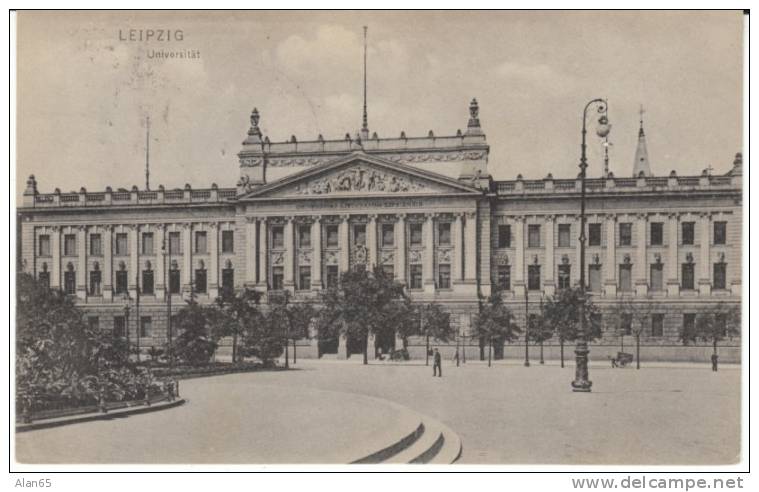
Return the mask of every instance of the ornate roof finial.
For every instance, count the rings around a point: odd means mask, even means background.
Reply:
[[[33,195],[37,194],[37,183],[34,175],[30,175],[26,182],[26,189],[24,193],[26,195]]]
[[[647,147],[644,130],[643,129],[643,118],[644,110],[642,104],[639,111],[640,117],[640,125],[637,148],[636,148],[634,165],[633,170],[633,177],[639,177],[641,174],[646,177],[651,176],[650,164],[647,151]]]
[[[480,126],[479,115],[479,107],[476,98],[473,98],[470,104],[469,109],[470,116],[467,127],[466,135],[481,135],[483,134],[482,130]]]
[[[251,113],[250,118],[251,127],[248,132],[248,138],[242,143],[247,144],[261,143],[262,133],[258,125],[260,118],[257,108],[254,108]]]
[[[639,136],[644,136],[643,121],[643,115],[645,111],[642,104],[641,104],[639,109],[640,121]]]

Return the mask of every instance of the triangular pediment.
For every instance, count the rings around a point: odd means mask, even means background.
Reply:
[[[382,196],[408,195],[412,196],[429,195],[480,195],[482,191],[463,183],[438,174],[357,152],[316,168],[309,169],[255,189],[239,198],[241,200],[252,199],[316,198]]]

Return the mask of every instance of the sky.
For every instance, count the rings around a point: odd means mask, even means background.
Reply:
[[[260,110],[262,131],[273,141],[340,138],[360,129],[362,106],[362,26],[368,26],[368,105],[370,130],[382,137],[412,136],[451,135],[467,126],[469,101],[475,96],[479,102],[481,123],[490,145],[489,170],[494,179],[541,178],[550,172],[557,178],[574,177],[578,171],[582,108],[593,97],[608,98],[611,125],[610,170],[618,176],[631,176],[642,104],[652,174],[698,174],[710,165],[716,174],[728,171],[742,144],[742,16],[740,12],[506,12],[134,12],[130,13],[22,12],[18,15],[17,197],[21,197],[28,174],[35,174],[40,192],[104,189],[145,185],[146,116],[151,118],[150,148],[151,186],[234,187],[239,174],[236,155],[248,130],[251,109]],[[129,30],[182,31],[182,40],[129,41]],[[603,167],[601,142],[591,131],[588,142],[589,176],[600,176]],[[154,50],[200,54],[197,58],[163,60],[149,57]]]

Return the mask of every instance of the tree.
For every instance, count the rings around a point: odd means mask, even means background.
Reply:
[[[554,332],[544,318],[542,298],[541,300],[540,311],[531,318],[528,322],[530,323],[528,333],[529,339],[540,346],[540,364],[544,364],[544,342],[549,340],[554,336]]]
[[[583,295],[579,287],[558,290],[556,295],[548,298],[542,307],[542,317],[547,325],[551,328],[558,338],[560,345],[560,353],[561,367],[564,368],[564,343],[576,340],[580,317],[580,308],[584,299],[586,330],[585,334],[587,342],[601,337],[601,327],[598,321],[599,313],[592,301],[592,297],[587,294]]]
[[[507,341],[510,342],[518,338],[522,331],[515,322],[514,316],[510,309],[504,304],[502,296],[500,292],[496,292],[490,295],[486,302],[481,304],[479,314],[475,317],[474,324],[475,330],[478,336],[488,341],[488,366],[491,367],[493,341],[498,340],[502,343]]]
[[[640,339],[642,334],[649,328],[650,328],[654,305],[650,296],[645,299],[638,302],[631,296],[622,296],[612,307],[611,314],[621,339],[621,352],[624,352],[624,337],[629,329],[629,334],[634,337],[636,345],[636,369],[640,369]]]
[[[289,351],[288,346],[290,341],[292,341],[293,347],[293,362],[297,363],[296,341],[303,338],[309,338],[310,334],[310,329],[314,321],[318,317],[318,313],[311,303],[306,302],[302,303],[290,303],[290,291],[284,291],[281,295],[270,298],[270,307],[272,311],[270,316],[270,320],[278,325],[278,330],[283,336],[285,348],[285,367],[289,368]]]
[[[239,340],[244,339],[249,330],[254,330],[261,324],[260,302],[262,295],[259,291],[246,288],[236,294],[230,291],[223,290],[221,295],[215,301],[219,314],[214,327],[215,331],[214,336],[218,338],[232,335],[232,362],[237,363],[239,348]]]
[[[425,304],[420,304],[415,311],[413,321],[418,330],[416,334],[425,337],[426,347],[426,358],[425,365],[429,365],[430,343],[431,339],[437,342],[447,343],[455,334],[452,326],[450,322],[450,314],[442,309],[438,303],[427,303]]]
[[[717,347],[719,342],[740,335],[741,327],[741,317],[739,305],[728,304],[724,302],[719,302],[711,309],[698,315],[696,322],[691,325],[684,325],[681,331],[681,339],[686,346],[690,342],[697,342],[699,341],[712,344],[713,348],[713,354],[717,356]]]
[[[339,286],[327,289],[321,293],[321,303],[323,307],[320,313],[318,326],[321,333],[357,338],[365,341],[363,363],[368,365],[369,337],[372,332],[376,334],[389,330],[394,330],[392,323],[397,317],[400,309],[398,305],[404,302],[404,286],[383,273],[379,266],[372,271],[357,269],[345,272],[341,275]]]
[[[174,355],[186,363],[193,365],[205,364],[209,362],[218,345],[214,335],[220,319],[219,312],[216,306],[203,306],[198,303],[193,295],[176,315],[173,323],[181,332],[175,340],[171,349]]]

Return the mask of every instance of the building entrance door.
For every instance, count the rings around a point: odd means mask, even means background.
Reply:
[[[363,354],[366,344],[366,340],[361,338],[354,337],[350,336],[352,337],[348,337],[347,344],[347,352],[349,357],[354,354]]]
[[[339,340],[337,337],[320,337],[318,340],[318,356],[320,357],[325,354],[338,354]]]

